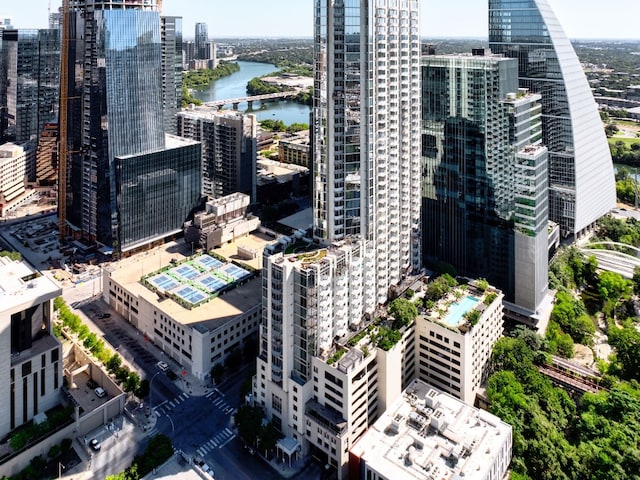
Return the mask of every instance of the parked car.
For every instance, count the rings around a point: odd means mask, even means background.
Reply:
[[[100,442],[96,439],[95,438],[91,440],[89,444],[90,444],[90,448],[94,451],[100,451],[101,447],[101,446]]]
[[[166,372],[169,370],[169,366],[166,362],[162,361],[158,361],[156,365],[161,371]]]
[[[176,380],[178,377],[176,373],[171,370],[168,370],[166,373],[167,377],[171,380]]]
[[[99,385],[93,380],[91,379],[87,381],[87,386],[92,389],[99,387]]]
[[[95,394],[100,398],[102,398],[106,396],[106,393],[104,389],[100,387],[98,387],[94,389]]]
[[[110,318],[111,316],[111,314],[109,313],[104,313],[100,315],[99,318],[103,319]]]

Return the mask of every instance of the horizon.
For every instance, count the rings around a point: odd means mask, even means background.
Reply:
[[[203,11],[201,0],[163,0],[163,14],[169,16],[179,16],[183,18],[183,34],[186,39],[193,38],[195,22],[207,22],[210,39],[239,38],[313,38],[313,0],[280,0],[278,7],[256,0],[246,0],[239,2],[222,4]],[[567,36],[572,40],[610,40],[640,41],[640,30],[635,19],[640,18],[640,3],[635,0],[619,0],[613,9],[604,8],[599,0],[548,0]],[[421,38],[470,39],[488,38],[487,0],[460,0],[443,4],[435,0],[421,1],[422,16],[421,25]],[[15,28],[46,28],[48,24],[48,5],[54,13],[61,4],[61,0],[24,0],[0,9],[0,15],[11,17]],[[441,20],[455,18],[455,23]],[[255,13],[250,16],[245,15],[248,10]],[[287,29],[287,34],[283,35],[283,27]],[[459,15],[461,11],[465,12],[464,16]],[[42,15],[33,14],[40,11]],[[241,22],[233,21],[242,18]]]

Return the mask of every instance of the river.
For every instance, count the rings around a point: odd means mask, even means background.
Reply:
[[[259,77],[279,70],[274,65],[254,62],[238,61],[240,70],[227,77],[214,81],[207,87],[201,90],[193,90],[193,96],[205,102],[217,100],[222,100],[247,96],[246,87],[248,81],[255,77]],[[281,120],[287,125],[294,123],[304,123],[309,124],[309,116],[310,110],[308,106],[289,101],[281,101],[277,102],[254,102],[252,111],[247,111],[247,103],[240,103],[239,110],[255,114],[258,120],[272,119]]]

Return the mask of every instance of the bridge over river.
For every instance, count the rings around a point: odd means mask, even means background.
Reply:
[[[259,95],[250,96],[207,102],[203,103],[204,106],[221,108],[226,105],[232,105],[234,110],[237,110],[240,103],[246,102],[248,104],[248,108],[251,109],[254,101],[277,100],[284,99],[293,97],[297,95],[301,89],[295,89],[295,90]]]

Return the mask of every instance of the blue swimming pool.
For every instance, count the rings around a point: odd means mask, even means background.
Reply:
[[[470,311],[479,303],[480,299],[479,298],[469,295],[456,302],[451,304],[447,315],[444,319],[445,323],[450,326],[455,327],[462,323],[464,314]]]

